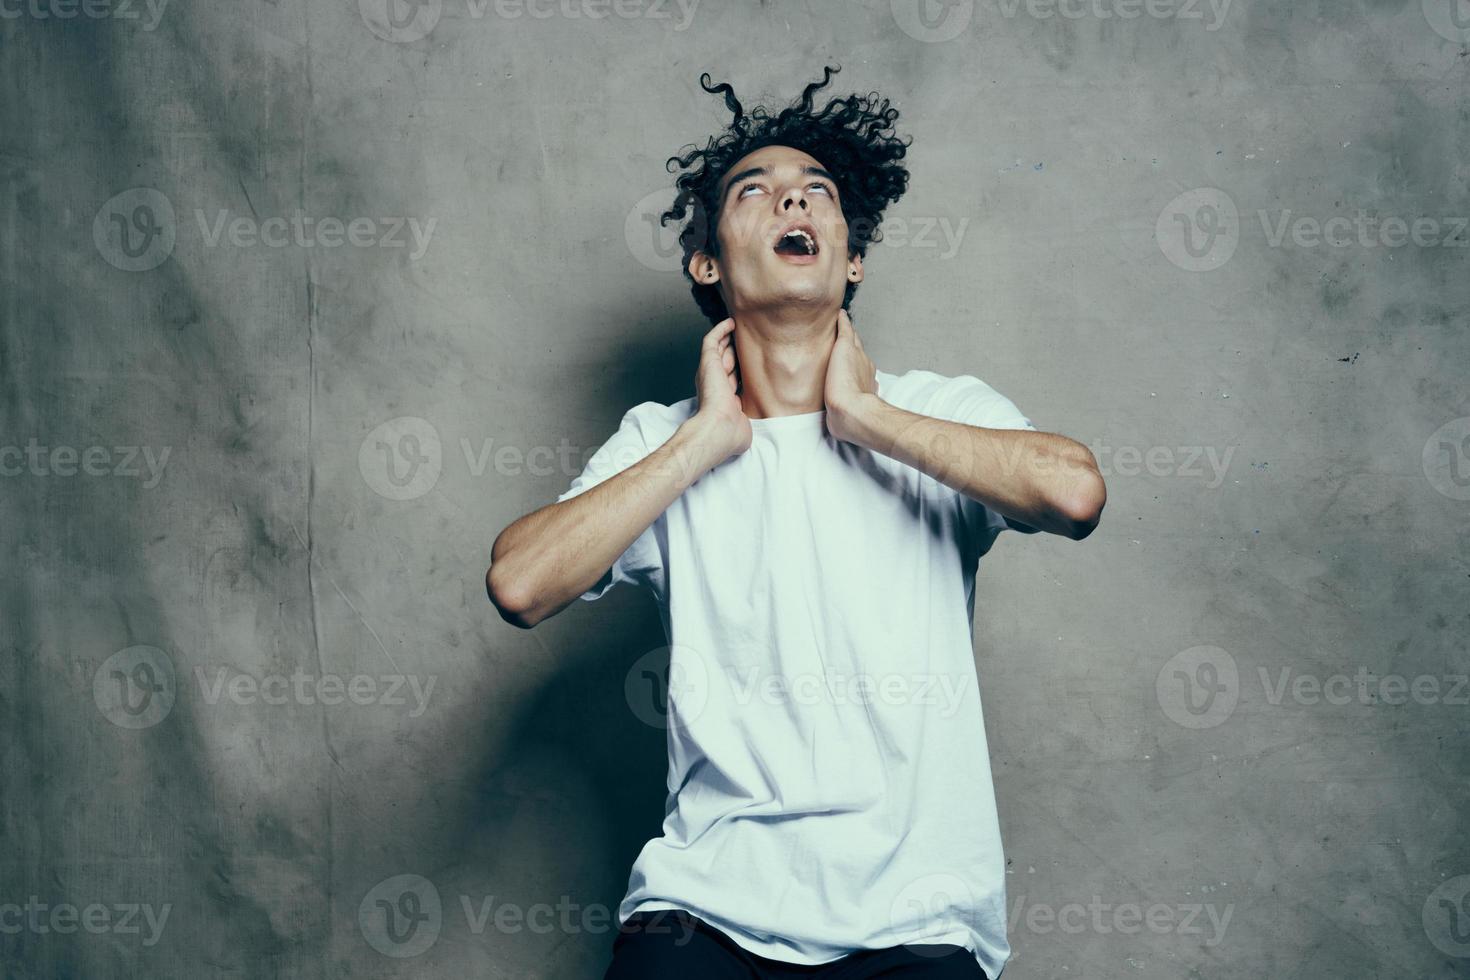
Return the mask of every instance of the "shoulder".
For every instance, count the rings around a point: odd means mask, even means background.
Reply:
[[[638,446],[646,452],[651,452],[670,438],[682,423],[692,416],[696,406],[696,398],[692,397],[668,404],[655,401],[647,401],[636,404],[625,411],[618,429],[611,441]]]
[[[945,375],[928,369],[913,369],[901,374],[878,371],[879,393],[884,400],[895,406],[917,414],[991,428],[1033,428],[1029,419],[1007,398],[986,382],[971,374]]]
[[[668,405],[653,401],[641,402],[626,410],[618,427],[589,457],[580,475],[575,478],[570,488],[559,497],[558,501],[567,499],[628,468],[655,450],[671,437],[681,423],[691,415],[694,397]]]

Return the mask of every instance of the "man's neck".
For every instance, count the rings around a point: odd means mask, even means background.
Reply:
[[[817,311],[787,308],[779,311],[748,311],[736,313],[735,345],[741,380],[741,400],[744,413],[753,420],[822,411],[825,407],[824,393],[826,372],[835,339],[837,311],[836,307]]]

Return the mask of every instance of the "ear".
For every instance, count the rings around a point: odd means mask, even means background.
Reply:
[[[863,281],[864,273],[862,259],[861,255],[853,254],[849,260],[847,274],[848,281],[854,283],[859,283]]]
[[[688,267],[689,273],[695,282],[701,285],[713,286],[720,281],[720,274],[717,262],[703,251],[695,251],[690,257]]]

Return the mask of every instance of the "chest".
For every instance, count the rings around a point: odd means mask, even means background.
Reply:
[[[848,443],[822,439],[796,446],[756,442],[748,452],[710,471],[667,511],[670,587],[683,590],[683,599],[738,630],[741,621],[802,620],[841,615],[861,629],[888,630],[893,620],[925,615],[920,607],[939,579],[960,574],[959,503],[954,492],[912,468]]]

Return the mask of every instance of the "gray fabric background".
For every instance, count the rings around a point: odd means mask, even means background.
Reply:
[[[1110,481],[1103,527],[1085,543],[1007,536],[982,565],[975,641],[1010,869],[1012,978],[1452,977],[1470,969],[1466,603],[1470,574],[1470,400],[1467,396],[1470,7],[1437,0],[1201,3],[801,2],[534,6],[473,0],[366,1],[185,3],[0,4],[0,534],[6,570],[0,600],[0,974],[10,977],[598,977],[630,860],[662,819],[664,734],[646,682],[664,642],[649,598],[624,588],[524,633],[499,622],[481,580],[496,531],[559,494],[632,403],[687,396],[702,322],[646,217],[669,154],[724,122],[723,107],[696,86],[700,70],[783,102],[834,60],[839,91],[879,89],[902,107],[914,180],[870,258],[854,319],[878,365],[982,376],[1037,422],[1094,446]],[[1325,243],[1311,226],[1358,214]],[[909,898],[932,901],[951,883],[929,881]],[[309,239],[270,219],[311,218]]]

